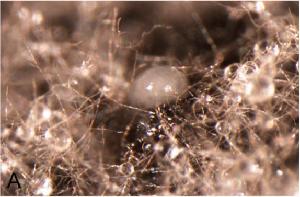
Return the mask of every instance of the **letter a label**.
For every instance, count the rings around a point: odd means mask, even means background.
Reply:
[[[10,188],[10,185],[13,184],[17,184],[19,189],[21,188],[21,186],[18,180],[16,173],[13,172],[8,183],[7,188]]]

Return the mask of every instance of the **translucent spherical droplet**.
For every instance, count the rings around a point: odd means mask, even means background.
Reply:
[[[258,67],[256,63],[254,62],[249,61],[244,64],[240,66],[236,72],[236,79],[239,80],[246,80],[250,74],[253,74],[257,72],[258,71]]]
[[[140,74],[134,82],[131,89],[129,98],[132,105],[148,108],[152,108],[157,106],[174,100],[183,94],[187,89],[187,81],[185,76],[174,67],[164,66],[157,66],[151,68]]]
[[[265,76],[256,75],[252,77],[249,77],[246,84],[245,85],[245,91],[244,93],[247,100],[253,103],[263,102],[272,98],[275,92],[275,87],[272,78]]]
[[[121,172],[124,174],[129,175],[134,173],[134,166],[130,163],[125,163],[121,165],[120,168]]]
[[[224,76],[226,79],[230,79],[234,78],[235,74],[237,70],[240,65],[238,64],[232,64],[228,66],[224,69]]]
[[[146,153],[151,151],[152,149],[152,144],[148,143],[144,143],[142,149],[143,147],[143,151],[146,152]]]
[[[221,120],[220,122],[217,122],[215,126],[215,130],[219,133],[221,133],[224,129],[224,124]]]

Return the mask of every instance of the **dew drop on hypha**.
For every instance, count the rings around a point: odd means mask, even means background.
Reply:
[[[249,77],[248,81],[245,87],[245,95],[248,101],[252,103],[257,103],[266,101],[272,98],[275,92],[275,87],[272,78],[265,76],[257,75],[259,76],[253,76]]]
[[[179,97],[183,95],[187,89],[188,85],[187,79],[182,72],[178,71],[175,67],[165,66],[154,66],[145,71],[139,75],[137,77],[133,83],[132,86],[129,98],[132,105],[145,108],[152,108],[175,100]]]

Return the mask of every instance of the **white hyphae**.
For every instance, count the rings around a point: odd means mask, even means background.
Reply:
[[[142,73],[137,77],[132,85],[130,96],[130,100],[131,104],[139,107],[152,108],[165,103],[176,100],[178,97],[183,95],[187,89],[188,85],[187,79],[182,72],[178,71],[175,67],[163,66],[156,66],[147,70]]]

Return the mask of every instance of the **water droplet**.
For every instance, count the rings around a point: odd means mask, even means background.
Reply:
[[[230,79],[234,78],[235,74],[237,70],[240,65],[236,63],[237,64],[232,64],[228,66],[224,69],[224,76],[226,79]]]
[[[187,88],[187,82],[186,78],[183,74],[173,67],[165,66],[156,66],[151,68],[150,68],[138,76],[133,84],[131,89],[130,100],[133,105],[141,107],[152,108],[157,106],[174,100],[179,96],[183,94]]]
[[[272,78],[271,78],[267,76],[256,75],[249,77],[247,82],[245,85],[245,92],[244,92],[246,99],[252,103],[256,103],[261,102],[268,100],[272,98],[275,92],[275,87]]]
[[[125,163],[121,165],[120,168],[121,172],[126,175],[130,175],[134,173],[134,166],[130,163]]]
[[[224,128],[223,127],[223,122],[221,121],[219,122],[217,122],[215,126],[215,130],[220,133],[221,133]]]
[[[247,80],[248,76],[253,73],[256,73],[258,71],[258,67],[256,63],[251,61],[249,61],[240,66],[236,72],[237,76],[236,74],[236,79],[242,81],[243,81]]]
[[[151,151],[152,149],[152,144],[148,143],[144,143],[143,145],[143,149],[146,153]]]

